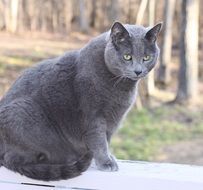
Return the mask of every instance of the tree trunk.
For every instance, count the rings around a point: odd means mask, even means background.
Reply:
[[[119,19],[119,4],[118,0],[111,0],[111,6],[110,4],[111,9],[110,10],[109,18],[111,25],[114,21],[115,23],[115,20]]]
[[[6,0],[8,1],[4,1],[5,15],[5,27],[7,31],[11,31],[11,21],[10,8],[10,4],[11,4],[10,0]]]
[[[15,33],[17,30],[18,18],[18,14],[19,0],[12,0],[11,3],[11,32]]]
[[[95,23],[96,13],[96,7],[97,9],[96,5],[96,1],[95,0],[91,0],[92,7],[90,15],[90,25],[93,29],[95,27]]]
[[[142,22],[147,5],[148,1],[149,0],[141,0],[140,6],[137,14],[136,24],[140,25]]]
[[[64,7],[65,11],[64,15],[65,14],[64,16],[65,18],[66,32],[69,33],[71,32],[72,25],[71,27],[72,24],[71,22],[72,20],[73,15],[72,4],[72,0],[67,1],[63,2],[65,3],[65,9]]]
[[[0,0],[0,30],[6,29],[5,28],[5,24],[6,26],[5,21],[5,5],[3,0]]]
[[[79,4],[80,16],[80,25],[81,31],[86,33],[86,31],[87,33],[89,29],[89,25],[86,13],[87,9],[85,7],[85,0],[79,0]]]
[[[176,0],[167,0],[165,1],[164,10],[164,19],[163,38],[161,50],[160,59],[160,66],[158,72],[158,82],[164,85],[168,84],[169,83],[171,79],[170,70],[171,60],[172,42],[172,33],[173,17],[174,13],[175,5]]]
[[[155,90],[155,73],[154,68],[149,74],[147,78],[147,86],[148,90],[147,91],[149,95],[153,94]],[[149,14],[149,25],[152,26],[154,25],[155,19],[155,4],[156,0],[149,0],[149,6],[148,4]]]
[[[28,2],[27,0],[21,0],[20,13],[20,18],[19,22],[21,23],[20,26],[21,26],[20,28],[21,30],[25,30],[26,31],[31,29],[31,23],[32,25],[31,18],[32,18],[36,15],[33,15],[34,9],[35,11],[34,3],[33,1],[29,2],[31,1]]]
[[[175,101],[179,103],[194,103],[197,98],[198,92],[198,27],[199,5],[199,0],[185,0],[183,1],[182,2],[182,16],[181,27],[180,38],[181,36],[180,43],[180,59],[181,63],[179,73],[179,82],[177,94],[176,99]]]

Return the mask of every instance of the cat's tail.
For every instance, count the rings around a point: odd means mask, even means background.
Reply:
[[[18,167],[18,169],[17,169],[19,173],[28,177],[35,179],[47,181],[55,180],[66,179],[72,178],[78,176],[83,172],[90,166],[92,158],[92,154],[88,152],[87,154],[82,157],[82,158],[72,165],[58,164],[37,164],[33,165],[29,164]]]

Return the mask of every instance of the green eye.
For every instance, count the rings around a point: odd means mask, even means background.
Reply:
[[[151,57],[150,55],[146,55],[143,57],[143,61],[148,61],[152,58]]]
[[[131,60],[132,60],[132,56],[128,54],[124,54],[123,57],[124,59],[128,61]]]

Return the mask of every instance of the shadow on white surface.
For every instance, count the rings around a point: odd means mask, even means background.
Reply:
[[[31,179],[14,172],[10,171],[3,167],[0,168],[0,190],[41,190],[72,189],[99,190],[132,190],[136,189],[143,190],[169,190],[173,189],[196,190],[203,190],[203,167],[198,166],[182,165],[175,164],[153,163],[146,162],[126,161],[119,161],[119,172],[104,172],[96,170],[94,166],[92,166],[85,172],[81,175],[75,178],[67,180],[48,182],[40,181]]]

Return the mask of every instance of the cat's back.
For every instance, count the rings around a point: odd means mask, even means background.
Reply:
[[[38,63],[32,67],[25,70],[20,77],[16,80],[0,102],[0,105],[11,102],[15,99],[28,96],[31,97],[39,96],[39,93],[42,93],[43,89],[44,89],[48,88],[46,87],[55,86],[55,88],[61,87],[56,85],[64,84],[65,80],[66,82],[70,80],[71,80],[75,72],[76,62],[78,55],[78,51],[70,51],[61,56],[54,58],[41,61],[43,62]]]

